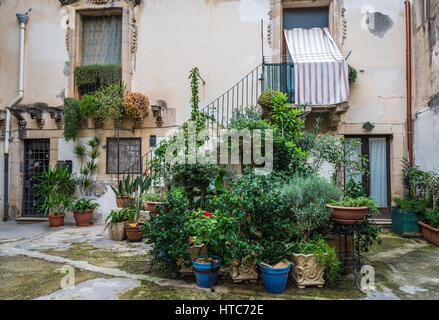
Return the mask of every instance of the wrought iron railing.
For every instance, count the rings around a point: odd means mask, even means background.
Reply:
[[[212,137],[218,136],[219,129],[227,127],[235,110],[244,110],[245,107],[258,105],[258,99],[262,92],[270,90],[283,92],[288,94],[289,101],[293,103],[294,93],[294,69],[292,64],[263,64],[256,67],[226,92],[201,109],[204,113],[211,116],[210,118],[215,120],[207,120],[206,126],[211,132]],[[128,175],[135,176],[149,173],[148,169],[150,163],[154,157],[154,153],[164,140],[151,149],[137,161],[121,172],[122,177]]]

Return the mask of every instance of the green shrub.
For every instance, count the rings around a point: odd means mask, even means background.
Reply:
[[[80,113],[82,117],[87,118],[93,118],[95,113],[96,107],[96,103],[94,97],[94,96],[86,94],[87,95],[82,96],[80,103]]]
[[[74,140],[77,138],[81,124],[80,107],[80,103],[78,99],[72,98],[64,98],[63,114],[64,132],[64,136],[67,141]]]
[[[342,196],[342,191],[334,185],[323,178],[316,176],[310,176],[308,177],[294,177],[289,183],[284,185],[277,191],[288,205],[291,209],[295,222],[294,228],[297,237],[306,239],[312,237],[321,227],[328,227],[331,221],[331,210],[326,207],[326,204],[334,200],[339,200]]]
[[[421,214],[425,212],[429,205],[429,201],[427,200],[404,199],[397,198],[393,198],[394,203],[395,202],[396,206],[400,208],[404,211],[412,211],[416,213]]]
[[[299,254],[312,254],[316,256],[316,260],[317,264],[325,268],[325,279],[329,285],[334,285],[339,274],[341,269],[340,266],[341,264],[337,256],[336,250],[328,245],[323,239],[318,239],[310,241],[304,242],[297,242],[294,248],[294,253]]]
[[[262,93],[258,99],[258,104],[264,107],[265,107],[269,108],[273,106],[273,100],[274,96],[278,93],[275,91],[266,91]]]
[[[189,202],[183,190],[173,189],[168,194],[164,204],[170,211],[165,213],[163,206],[158,206],[158,215],[151,217],[147,224],[141,227],[147,242],[145,243],[153,245],[152,253],[160,257],[161,262],[160,269],[174,278],[182,278],[180,271],[181,266],[180,261],[182,258],[189,266],[190,260],[190,256],[187,250],[190,246],[189,241],[190,234],[185,224],[190,213],[188,210]],[[165,252],[165,258],[160,254]]]
[[[115,83],[101,88],[94,93],[96,106],[96,114],[100,121],[103,123],[111,118],[116,121],[121,121],[123,117],[123,104],[125,92],[125,87],[119,83]]]
[[[434,210],[426,211],[423,216],[423,221],[427,224],[434,228],[438,228],[439,230],[439,210],[437,209]]]
[[[354,83],[357,79],[358,74],[356,69],[351,66],[350,67],[348,78],[349,82],[350,85]]]

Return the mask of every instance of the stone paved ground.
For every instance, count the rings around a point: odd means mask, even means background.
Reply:
[[[439,299],[439,249],[427,243],[422,239],[403,239],[387,231],[381,235],[382,243],[374,246],[366,256],[366,263],[374,267],[376,280],[376,290],[364,294],[358,291],[351,276],[340,277],[336,287],[298,289],[290,282],[282,295],[273,295],[266,293],[262,283],[254,284],[233,284],[225,272],[214,293],[197,287],[193,278],[172,281],[154,269],[152,273],[144,275],[146,265],[151,259],[149,253],[150,247],[142,243],[115,242],[108,239],[108,234],[103,225],[81,228],[67,226],[57,229],[49,229],[46,222],[24,225],[11,222],[0,222],[0,296],[4,299]],[[61,289],[61,280],[65,275],[66,266],[71,266],[75,271],[75,288]]]

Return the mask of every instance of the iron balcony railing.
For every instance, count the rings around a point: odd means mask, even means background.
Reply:
[[[208,120],[206,124],[208,129],[211,130],[211,136],[217,137],[221,128],[227,128],[230,122],[232,116],[236,110],[243,110],[249,106],[254,106],[258,105],[258,99],[262,92],[267,91],[280,91],[286,93],[290,102],[294,102],[294,69],[293,64],[279,64],[263,64],[258,66],[250,72],[231,88],[223,94],[204,107],[201,111],[210,116],[214,121]],[[160,145],[160,143],[152,148],[137,161],[136,161],[127,168],[122,170],[120,174],[124,176],[129,175],[136,176],[140,174],[146,174],[149,167],[149,163],[153,160],[155,151]]]

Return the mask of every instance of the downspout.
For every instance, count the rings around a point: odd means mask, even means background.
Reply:
[[[20,24],[19,65],[19,77],[18,96],[7,106],[6,111],[5,138],[4,136],[4,215],[3,220],[7,222],[9,215],[8,216],[9,209],[9,151],[9,143],[11,126],[10,109],[14,107],[23,99],[24,93],[24,87],[23,83],[24,79],[24,51],[25,29],[26,24],[29,18],[27,13],[17,13],[16,16]]]
[[[406,62],[407,84],[407,115],[406,117],[407,127],[408,156],[410,167],[413,167],[414,164],[413,159],[413,133],[412,110],[412,79],[411,44],[411,12],[410,1],[406,0],[405,2],[406,20]]]

